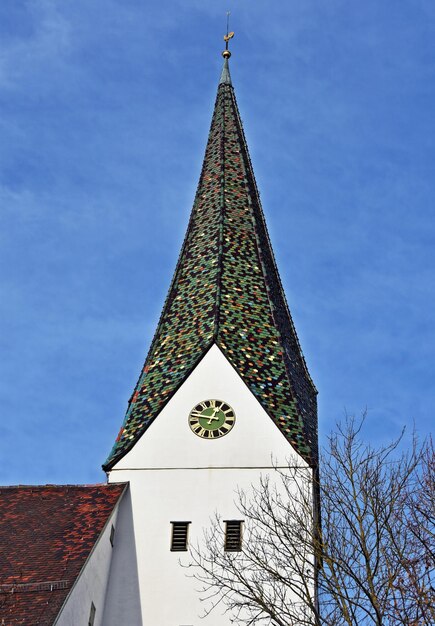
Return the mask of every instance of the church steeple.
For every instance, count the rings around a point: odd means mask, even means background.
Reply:
[[[129,404],[123,426],[104,468],[108,470],[131,449],[204,356],[213,344],[217,345],[279,429],[300,455],[313,466],[317,462],[317,432],[316,391],[306,366],[287,304],[272,251],[229,71],[229,53],[227,45],[201,174],[187,231],[175,272],[145,364]]]

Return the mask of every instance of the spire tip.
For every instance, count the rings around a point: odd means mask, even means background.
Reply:
[[[225,50],[221,53],[224,59],[224,63],[219,84],[227,84],[231,85],[231,79],[229,71],[229,65],[228,61],[231,56],[231,52],[228,48],[229,42],[234,36],[234,32],[229,32],[229,20],[230,12],[227,12],[227,31],[223,38],[226,44]]]
[[[228,59],[231,57],[231,53],[228,48],[229,44],[229,41],[233,38],[235,33],[233,32],[229,32],[229,19],[230,13],[228,10],[227,15],[227,31],[223,38],[225,42],[226,46],[224,51],[222,53],[222,57],[223,55],[224,59]]]

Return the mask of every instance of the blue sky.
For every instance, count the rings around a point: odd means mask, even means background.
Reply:
[[[200,171],[220,71],[226,10],[232,10],[232,75],[274,249],[302,346],[318,390],[321,437],[347,412],[358,414],[368,407],[366,434],[374,443],[395,437],[404,425],[425,435],[433,429],[434,346],[435,48],[435,3],[431,0],[302,1],[288,0],[168,0],[161,4],[135,0],[2,0],[0,7],[0,377],[0,483],[93,482],[105,479],[100,468],[114,441],[156,325],[183,238]]]

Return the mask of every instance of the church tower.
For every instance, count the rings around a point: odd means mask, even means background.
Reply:
[[[180,566],[179,561],[188,562],[187,545],[201,540],[204,529],[215,512],[233,524],[232,530],[237,535],[243,522],[234,503],[236,489],[256,484],[261,474],[273,470],[272,461],[280,465],[297,464],[312,474],[317,468],[317,425],[316,390],[309,375],[285,297],[270,242],[229,71],[228,41],[201,174],[185,239],[153,341],[128,407],[124,422],[104,467],[110,483],[129,482],[129,493],[123,499],[119,513],[103,624],[107,626],[151,624],[155,626],[229,626],[229,618],[217,612],[200,621],[201,608],[194,582]]]

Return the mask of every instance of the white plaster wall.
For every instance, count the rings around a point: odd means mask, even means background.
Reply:
[[[111,576],[112,600],[124,617],[123,623],[134,626],[229,626],[230,620],[218,610],[203,620],[199,617],[203,609],[196,591],[198,583],[186,576],[186,570],[180,567],[179,560],[186,564],[189,555],[170,551],[171,521],[190,521],[190,542],[202,541],[204,527],[210,526],[210,518],[217,511],[224,519],[241,519],[234,502],[237,487],[248,490],[251,484],[257,484],[261,474],[273,472],[272,456],[275,463],[284,466],[288,463],[301,467],[301,471],[312,471],[290,445],[217,347],[213,346],[198,366],[131,451],[110,472],[109,481],[129,481],[133,514],[133,532],[129,534],[135,542],[142,620],[131,613],[118,581],[123,577],[122,568],[112,569]],[[230,404],[236,413],[236,424],[226,436],[216,440],[203,440],[191,432],[188,423],[188,413],[200,401],[209,398],[221,399]],[[104,626],[122,623],[105,619]]]
[[[129,488],[119,505],[115,538],[103,617],[103,626],[142,626],[141,599],[138,578],[137,553],[132,511],[131,493]],[[140,502],[137,507],[140,508]]]
[[[112,554],[112,547],[110,541],[111,526],[117,527],[118,503],[107,523],[76,582],[69,594],[63,607],[54,623],[55,626],[87,626],[92,601],[96,608],[94,626],[103,626],[103,614],[106,591]]]
[[[223,616],[221,611],[216,611],[204,620],[199,618],[203,610],[197,591],[198,583],[185,575],[190,573],[181,567],[179,561],[185,564],[189,561],[188,553],[170,552],[171,521],[190,521],[189,542],[195,544],[202,541],[204,529],[210,526],[210,518],[216,510],[223,519],[242,519],[234,503],[236,486],[249,490],[250,485],[258,481],[260,471],[253,469],[242,470],[236,469],[193,469],[189,470],[151,470],[147,472],[137,472],[130,483],[134,512],[134,538],[136,545],[141,608],[141,618],[125,593],[125,576],[129,569],[137,567],[135,563],[126,564],[111,576],[111,591],[108,595],[116,613],[107,612],[104,626],[118,626],[122,623],[131,626],[202,626],[230,626],[229,616]]]

